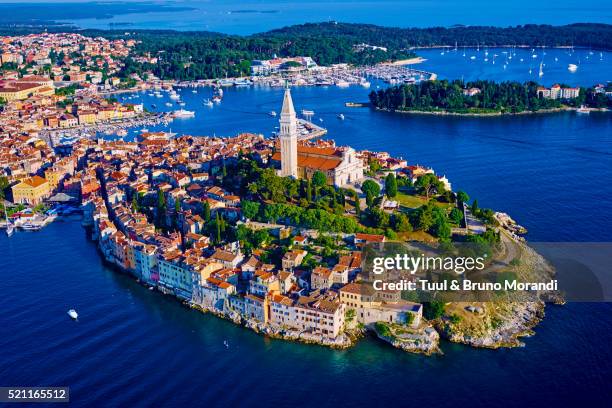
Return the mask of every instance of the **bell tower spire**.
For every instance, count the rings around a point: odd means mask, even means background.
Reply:
[[[286,82],[284,95],[280,118],[280,131],[279,136],[281,148],[281,176],[287,177],[288,176],[298,178],[297,163],[297,120],[289,86]]]

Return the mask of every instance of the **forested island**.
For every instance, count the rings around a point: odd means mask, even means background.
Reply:
[[[561,94],[555,98],[545,96],[544,92],[548,90],[535,82],[504,82],[498,83],[493,81],[481,80],[466,82],[459,80],[437,80],[435,81],[426,81],[416,84],[405,84],[371,92],[369,96],[372,106],[378,109],[393,111],[445,113],[464,114],[490,114],[535,112],[545,110],[556,110],[584,105],[593,108],[612,108],[611,100],[596,88],[570,88],[561,84],[558,89],[571,89],[577,93],[577,97],[565,97]]]

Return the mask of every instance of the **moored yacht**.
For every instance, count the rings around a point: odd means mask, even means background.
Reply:
[[[179,118],[190,118],[195,116],[195,113],[196,112],[187,110],[181,109],[174,112],[174,117]]]

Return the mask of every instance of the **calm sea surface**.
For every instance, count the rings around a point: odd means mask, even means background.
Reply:
[[[173,299],[148,291],[130,279],[105,267],[78,220],[54,223],[38,233],[19,232],[9,239],[0,234],[0,351],[0,385],[69,385],[75,406],[189,405],[194,406],[359,406],[410,405],[490,407],[495,406],[603,406],[612,396],[609,382],[612,369],[612,304],[574,304],[547,308],[547,316],[523,348],[490,352],[443,342],[444,355],[430,358],[407,354],[368,338],[350,350],[340,351],[267,339],[227,322],[186,309]],[[447,175],[456,189],[464,189],[482,205],[508,212],[529,230],[528,240],[537,241],[611,241],[612,233],[612,115],[567,113],[481,119],[388,114],[344,107],[346,101],[364,101],[369,91],[358,86],[346,89],[330,88],[296,88],[292,91],[297,110],[311,109],[338,144],[350,144],[359,149],[384,150]],[[197,110],[195,119],[176,120],[171,126],[173,132],[201,135],[232,135],[244,130],[270,135],[277,123],[267,112],[280,109],[281,88],[228,88],[222,104],[208,109],[201,102],[212,95],[205,87],[196,94],[181,90],[186,109]],[[459,76],[527,80],[529,67],[509,64],[505,71],[483,61],[462,62],[462,49],[455,55],[440,55],[440,51],[427,51],[424,67],[451,78]],[[554,57],[562,68],[573,58],[558,50],[547,50],[544,80],[585,85],[610,79],[610,54],[590,56],[574,76],[554,67]],[[130,102],[154,103],[162,110],[167,100],[137,94]],[[65,313],[73,306],[79,313],[79,322],[72,322]],[[347,116],[343,122],[336,117],[341,111]]]
[[[189,11],[170,12],[166,11],[120,15],[109,18],[97,18],[77,19],[67,14],[64,21],[86,28],[108,29],[110,23],[119,25],[114,27],[121,30],[147,29],[203,30],[235,34],[250,34],[290,25],[310,22],[335,21],[376,24],[385,26],[414,27],[449,26],[456,24],[504,26],[520,24],[549,24],[556,25],[580,22],[595,22],[610,23],[612,19],[612,6],[608,0],[587,0],[576,2],[571,0],[545,1],[519,0],[493,3],[487,0],[471,0],[467,1],[445,0],[432,1],[416,0],[337,0],[333,1],[321,0],[298,1],[292,0],[216,0],[202,1],[187,0],[174,2],[160,2],[164,4],[192,7]]]

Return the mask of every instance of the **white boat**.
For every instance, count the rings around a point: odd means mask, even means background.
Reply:
[[[165,105],[166,106],[170,107],[173,106],[172,103],[168,102],[166,102]]]
[[[14,226],[9,222],[8,215],[6,207],[6,205],[4,205],[4,209],[6,228],[6,233],[8,237],[12,236],[14,231]]]
[[[539,74],[538,72],[539,77],[542,77],[544,75],[543,68],[543,64],[541,61],[539,68]]]
[[[181,118],[190,118],[195,116],[195,112],[182,109],[181,109],[174,112],[174,117]]]
[[[471,60],[475,60],[476,58],[476,56],[471,56],[470,58]]]
[[[77,320],[78,318],[78,314],[75,309],[71,309],[67,311],[67,313],[73,320]]]
[[[42,228],[40,225],[36,225],[31,223],[26,223],[20,226],[20,227],[25,230],[36,231],[41,229]]]
[[[590,112],[590,111],[585,105],[581,105],[580,108],[577,109],[577,113],[585,114],[589,114]]]
[[[170,94],[169,98],[173,100],[177,100],[180,99],[180,96],[176,94]]]
[[[576,72],[578,68],[579,67],[575,64],[569,64],[568,66],[568,70],[571,72]]]
[[[249,86],[253,83],[249,80],[244,78],[245,79],[238,79],[234,81],[234,85],[237,86]]]
[[[270,116],[275,117],[277,116],[277,113],[274,111],[270,111],[269,114]]]
[[[347,81],[343,80],[339,80],[334,84],[338,87],[343,88],[349,87],[350,85]]]
[[[360,83],[362,87],[366,88],[370,88],[371,84],[371,83],[367,81],[363,81]]]
[[[344,120],[345,118],[345,116],[341,113],[337,116],[340,120]]]
[[[213,106],[213,102],[209,99],[205,99],[203,102],[204,105],[211,107]]]
[[[179,102],[178,105],[182,107],[187,105],[183,102]]]
[[[197,91],[198,90],[194,89],[193,88],[192,93],[196,94],[194,93],[197,93]]]

